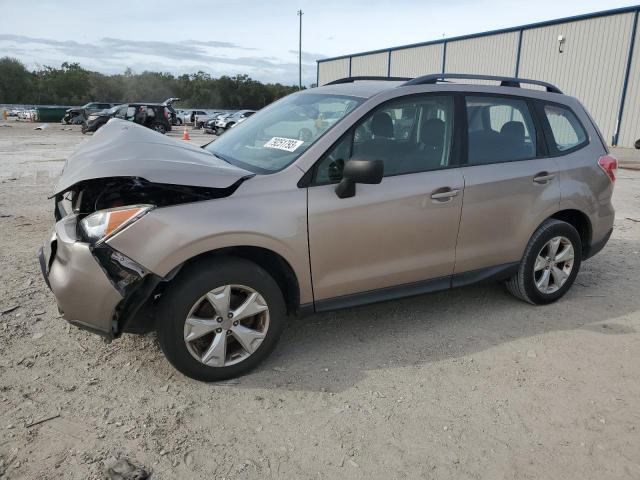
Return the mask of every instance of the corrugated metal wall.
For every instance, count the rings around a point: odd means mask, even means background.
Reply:
[[[632,147],[636,140],[640,139],[640,19],[638,19],[638,23],[636,30],[635,44],[633,48],[631,69],[628,81],[628,85],[625,104],[621,124],[619,141],[619,145]]]
[[[378,53],[352,57],[352,76],[387,76],[388,72],[388,52],[381,52],[383,53]]]
[[[608,12],[561,23],[525,26],[509,31],[483,34],[469,38],[445,40],[435,43],[390,49],[390,64],[388,51],[351,56],[351,76],[363,75],[411,77],[442,71],[443,53],[446,73],[472,73],[511,76],[516,74],[521,77],[544,80],[555,84],[566,93],[580,99],[595,119],[608,142],[612,141],[619,112],[635,13],[630,7],[623,12]],[[640,138],[640,30],[636,36],[626,98],[618,141],[619,146],[631,147],[636,139]],[[349,75],[349,58],[318,62],[318,85]],[[559,51],[559,35],[564,36],[563,51]],[[520,52],[518,64],[518,46],[520,42]]]
[[[335,60],[319,62],[318,65],[318,85],[323,85],[339,78],[344,78],[349,76],[349,68],[350,58],[343,58]]]
[[[614,131],[624,78],[634,13],[627,13],[527,30],[523,31],[519,77],[542,79],[556,85],[564,92],[580,99],[595,119],[607,142],[611,142]],[[564,37],[563,53],[559,52],[559,34]]]
[[[515,72],[519,32],[514,32],[451,42],[447,42],[446,53],[445,72],[454,73],[468,73],[509,76],[513,76]]]
[[[391,76],[402,77],[414,77],[427,73],[425,72],[437,73],[442,71],[443,43],[396,50],[391,51]]]

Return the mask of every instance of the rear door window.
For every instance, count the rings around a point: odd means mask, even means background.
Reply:
[[[466,102],[468,133],[468,165],[479,165],[522,160],[535,158],[537,153],[536,130],[532,115],[526,101],[516,98],[498,97],[468,96]]]
[[[578,148],[586,144],[588,139],[586,132],[573,112],[568,108],[557,105],[546,104],[544,107],[544,113],[548,122],[552,136],[549,140],[558,152],[561,153]]]

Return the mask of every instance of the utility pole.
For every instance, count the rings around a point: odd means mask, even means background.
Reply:
[[[299,9],[297,13],[299,17],[299,90],[303,89],[302,88],[302,19],[303,11]]]

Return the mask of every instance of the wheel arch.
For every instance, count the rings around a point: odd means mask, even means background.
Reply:
[[[580,236],[582,247],[582,255],[583,259],[588,256],[591,245],[593,228],[590,219],[585,213],[575,209],[566,209],[557,212],[550,216],[549,219],[554,219],[566,222],[573,226],[578,232]]]
[[[294,270],[286,259],[272,250],[262,247],[243,245],[242,246],[224,247],[200,253],[187,259],[172,270],[165,280],[158,283],[146,298],[129,321],[124,331],[130,333],[145,333],[155,330],[156,314],[155,310],[157,306],[158,300],[166,288],[170,286],[173,279],[186,269],[203,261],[211,260],[217,257],[233,257],[245,259],[258,265],[270,274],[278,285],[284,297],[287,314],[292,315],[299,313],[301,309],[300,298],[300,285]]]
[[[287,308],[287,313],[294,314],[298,312],[300,308],[300,286],[296,273],[288,261],[275,251],[263,247],[244,245],[240,246],[225,247],[201,253],[184,261],[179,269],[184,269],[205,259],[209,259],[215,257],[226,256],[242,258],[258,265],[270,274],[274,279],[282,292]]]

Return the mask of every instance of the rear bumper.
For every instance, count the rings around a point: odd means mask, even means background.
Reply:
[[[64,319],[77,326],[109,338],[113,337],[113,321],[116,308],[123,298],[120,292],[115,288],[90,250],[89,244],[78,241],[75,232],[77,219],[73,216],[68,216],[57,222],[53,233],[39,253],[41,269],[46,283],[54,294],[59,308]]]
[[[605,236],[600,239],[596,241],[591,243],[588,250],[584,256],[585,260],[592,257],[601,251],[605,247],[609,240],[613,231],[612,227],[605,235]]]

